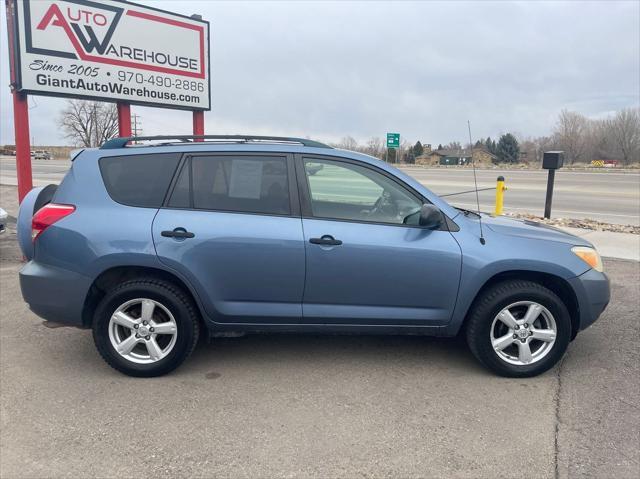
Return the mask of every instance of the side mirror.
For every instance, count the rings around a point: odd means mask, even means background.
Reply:
[[[429,204],[424,204],[422,207],[420,212],[419,225],[428,229],[434,230],[440,228],[443,222],[442,212],[436,206]]]

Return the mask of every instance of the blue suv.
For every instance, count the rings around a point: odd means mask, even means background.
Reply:
[[[20,273],[21,291],[32,311],[46,320],[91,329],[99,354],[115,369],[133,376],[158,376],[173,370],[191,354],[199,337],[269,332],[305,332],[410,334],[453,336],[463,332],[476,359],[500,376],[531,377],[550,368],[562,357],[570,341],[598,318],[609,302],[609,283],[598,254],[588,241],[538,223],[481,215],[453,207],[400,170],[371,157],[299,138],[218,136],[214,137],[153,137],[154,142],[129,145],[134,139],[113,139],[98,149],[86,149],[77,154],[61,185],[32,190],[22,203],[18,223],[19,242],[27,261]]]

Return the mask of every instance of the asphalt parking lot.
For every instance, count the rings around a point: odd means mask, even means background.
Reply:
[[[637,477],[640,473],[640,352],[638,334],[640,263],[605,259],[605,266],[613,282],[613,300],[601,320],[576,338],[561,365],[539,377],[523,381],[496,377],[479,367],[461,340],[439,340],[419,337],[255,336],[217,340],[199,345],[193,357],[170,376],[147,380],[128,378],[110,369],[96,353],[90,333],[71,328],[48,328],[21,301],[17,277],[21,264],[13,224],[0,240],[0,477],[26,477],[358,477]],[[7,186],[0,191],[7,199]]]

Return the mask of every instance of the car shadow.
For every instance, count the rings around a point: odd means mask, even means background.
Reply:
[[[381,368],[390,367],[399,368],[420,366],[429,369],[461,371],[485,374],[485,370],[480,367],[469,351],[463,338],[438,338],[422,336],[356,335],[283,334],[265,334],[228,338],[214,338],[200,342],[191,358],[178,370],[198,374],[204,374],[209,379],[218,379],[226,368],[274,368],[286,363],[298,368],[315,367],[347,368],[363,366]]]

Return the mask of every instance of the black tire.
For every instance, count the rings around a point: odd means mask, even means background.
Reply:
[[[110,290],[101,301],[95,311],[93,322],[93,338],[100,355],[113,368],[127,375],[137,377],[152,377],[164,375],[175,369],[188,358],[196,346],[199,334],[199,327],[198,314],[191,298],[179,288],[169,282],[152,278],[143,278],[124,282]],[[129,360],[120,355],[113,346],[109,337],[109,325],[110,319],[118,307],[128,301],[138,298],[147,298],[159,302],[171,312],[177,325],[177,334],[175,344],[167,356],[153,363],[147,364],[140,364]]]
[[[510,377],[530,377],[538,375],[550,369],[563,357],[571,338],[571,322],[569,313],[564,303],[554,292],[535,282],[520,280],[509,280],[497,284],[482,292],[480,297],[473,304],[466,325],[466,339],[472,353],[484,366],[501,376]],[[491,329],[494,318],[506,307],[520,301],[533,301],[543,306],[552,314],[556,324],[557,332],[555,342],[547,354],[539,360],[531,364],[521,365],[511,364],[500,357],[493,348],[491,342]]]

